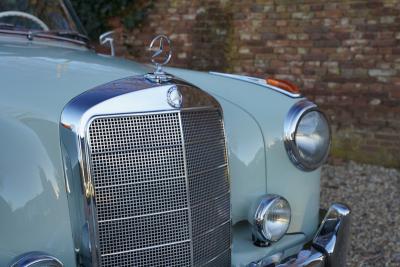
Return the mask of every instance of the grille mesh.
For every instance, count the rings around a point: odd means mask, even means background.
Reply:
[[[187,112],[165,113],[111,117],[99,117],[94,119],[89,126],[89,158],[97,208],[97,235],[102,266],[230,266],[230,199],[224,133],[219,110],[198,110]]]
[[[113,187],[98,188],[97,207],[98,205],[98,218],[100,221],[124,217],[137,216],[148,213],[157,213],[180,209],[187,207],[186,185],[184,176],[182,178],[163,180],[159,181],[125,185]],[[164,190],[160,190],[160,188],[164,188]]]
[[[162,267],[167,266],[191,266],[190,243],[186,242],[175,245],[170,245],[154,248],[150,248],[146,250],[142,250],[114,255],[106,256],[102,256],[102,262],[103,266],[158,266]],[[223,264],[218,266],[224,266]]]
[[[231,235],[230,220],[230,200],[225,143],[224,133],[219,112],[215,111],[205,111],[201,112],[187,112],[182,114],[187,164],[187,170],[189,185],[192,226],[193,256],[193,262],[195,266],[202,266],[214,262],[218,262],[219,266],[230,266],[230,257],[223,256],[227,253],[230,253]]]
[[[102,254],[106,254],[137,249],[182,241],[189,240],[189,230],[187,226],[189,224],[188,217],[188,210],[169,213],[131,218],[120,220],[103,222],[99,222],[99,234],[102,238],[100,240],[100,250]]]
[[[230,222],[228,222],[215,229],[204,234],[193,240],[193,246],[194,260],[195,266],[201,266],[207,264],[210,260],[218,257],[218,255],[222,255],[229,246],[231,242]]]

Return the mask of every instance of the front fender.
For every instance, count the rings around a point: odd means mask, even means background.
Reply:
[[[265,149],[261,131],[258,125],[248,113],[232,103],[220,97],[218,100],[224,111],[224,122],[228,145],[229,160],[231,183],[231,195],[232,217],[232,224],[242,221],[247,220],[248,209],[248,205],[256,195],[265,195],[267,186],[265,176],[266,169],[265,164]]]
[[[31,251],[45,251],[61,259],[65,266],[75,266],[71,230],[65,190],[65,184],[61,166],[58,135],[58,126],[52,122],[36,118],[33,114],[12,112],[12,116],[0,116],[0,127],[1,131],[0,146],[1,150],[0,161],[0,212],[1,216],[0,225],[0,266],[7,266],[15,256]],[[1,113],[6,114],[5,109]]]
[[[265,180],[265,189],[254,191],[254,197],[258,197],[261,190],[280,195],[289,200],[292,210],[292,218],[288,233],[304,233],[310,240],[317,229],[319,216],[320,172],[320,168],[311,172],[305,172],[295,167],[290,160],[286,152],[283,139],[284,121],[285,117],[292,105],[303,98],[292,98],[263,86],[226,77],[207,73],[173,68],[168,68],[168,72],[192,83],[213,95],[223,104],[222,98],[235,105],[248,114],[258,126],[261,140],[265,145],[265,157],[266,171],[253,174]],[[248,146],[260,141],[252,139],[242,140]],[[245,131],[244,127],[238,127],[236,131]],[[243,173],[236,175],[249,176]],[[244,181],[250,178],[242,177]],[[251,165],[247,170],[251,172]],[[251,184],[250,179],[246,185]],[[247,202],[248,207],[252,204]],[[228,135],[228,146],[230,140]]]

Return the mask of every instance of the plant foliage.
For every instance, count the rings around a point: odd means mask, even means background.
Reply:
[[[111,29],[110,23],[110,19],[114,19],[117,18],[127,29],[131,29],[141,24],[154,4],[154,0],[141,0],[137,1],[127,0],[71,0],[72,3],[83,25],[86,29],[90,38],[95,41],[100,34]]]

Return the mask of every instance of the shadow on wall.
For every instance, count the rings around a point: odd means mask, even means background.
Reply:
[[[232,20],[232,14],[227,6],[218,5],[220,6],[201,7],[197,10],[197,14],[195,20],[192,30],[192,38],[193,46],[191,55],[191,59],[188,63],[188,68],[202,70],[229,71],[233,29]]]

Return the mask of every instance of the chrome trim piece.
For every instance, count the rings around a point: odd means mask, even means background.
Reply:
[[[116,185],[99,186],[97,188],[99,189],[110,188],[114,187],[127,186],[135,184],[137,185],[139,184],[150,183],[153,181],[140,181],[142,182],[128,183],[123,183]],[[184,176],[177,176],[179,177],[167,178],[163,179],[163,181],[173,180],[178,179],[184,178]]]
[[[104,33],[99,36],[99,43],[102,45],[106,45],[107,43],[110,48],[110,54],[113,58],[115,56],[115,52],[114,39],[113,37],[114,31],[109,31]]]
[[[269,238],[264,227],[265,219],[266,215],[268,214],[269,210],[274,202],[278,200],[282,200],[286,202],[289,208],[289,214],[291,215],[291,211],[290,206],[287,200],[281,196],[273,194],[269,194],[259,198],[258,200],[254,202],[252,207],[249,212],[249,221],[252,226],[253,242],[254,240],[255,245],[260,246],[269,246],[271,242],[275,242],[282,238],[286,232],[290,224],[291,216],[289,218],[289,222],[287,225],[285,230],[279,238],[273,239]]]
[[[283,252],[278,252],[274,254],[273,255],[262,258],[262,259],[255,262],[253,262],[247,265],[246,267],[265,267],[263,266],[273,267],[278,263],[282,261],[283,257]]]
[[[171,243],[159,245],[157,245],[149,247],[136,249],[124,251],[112,253],[105,254],[102,256],[109,256],[121,254],[129,252],[132,252],[141,251],[153,248],[158,248],[173,245],[185,243],[191,242],[191,239],[186,239],[188,240],[184,240]]]
[[[247,76],[234,74],[230,74],[217,72],[210,71],[209,73],[211,74],[234,79],[254,84],[270,89],[290,97],[293,98],[301,98],[302,96],[301,94],[297,93],[292,93],[277,87],[271,85],[266,82],[266,79],[262,79],[260,78]]]
[[[110,219],[102,220],[98,220],[99,223],[105,222],[120,221],[128,219],[136,218],[140,218],[149,216],[165,214],[169,213],[173,213],[179,211],[190,210],[190,208],[179,208],[181,209],[176,209],[160,212],[151,213],[133,216],[126,217],[122,218]]]
[[[316,249],[320,251],[326,255],[328,265],[334,267],[345,266],[346,260],[346,255],[349,244],[350,228],[351,213],[350,208],[343,204],[336,203],[331,206],[322,222],[320,227],[316,235],[313,240],[313,245]]]
[[[38,25],[45,31],[49,31],[49,28],[42,20],[35,16],[31,14],[24,12],[16,10],[11,10],[13,11],[8,11],[0,12],[0,18],[8,17],[13,16],[21,17],[32,21]]]
[[[190,240],[193,240],[193,234],[192,215],[192,211],[190,203],[190,192],[188,174],[187,159],[186,144],[184,136],[184,132],[183,128],[182,117],[181,113],[178,114],[179,118],[179,124],[180,128],[181,138],[183,153],[184,168],[186,185],[187,203],[188,210],[189,224],[189,234]],[[190,243],[191,265],[194,266],[194,253],[193,242],[190,242]],[[170,90],[174,87],[171,87],[168,91],[168,96],[169,96]],[[167,101],[168,101],[171,106],[174,106],[172,105],[171,105],[169,97]]]
[[[10,266],[11,267],[26,267],[35,266],[38,264],[43,264],[43,266],[56,267],[61,267],[65,266],[61,263],[61,261],[54,257],[46,253],[40,252],[29,252],[24,254],[17,257]]]
[[[156,83],[162,83],[167,82],[173,79],[173,76],[165,73],[162,68],[165,65],[169,62],[172,56],[172,48],[170,39],[164,35],[157,35],[151,42],[147,50],[155,52],[151,57],[151,61],[156,67],[155,72],[146,74],[145,77],[149,80]],[[155,48],[155,43],[158,42],[158,47]],[[164,45],[167,44],[167,47]]]
[[[179,91],[179,89],[175,86],[171,86],[167,93],[167,97],[168,103],[172,106],[170,107],[176,108],[180,108],[182,104],[182,95]]]
[[[297,102],[292,106],[285,118],[284,125],[284,144],[288,155],[291,160],[296,167],[304,171],[311,171],[316,169],[322,165],[326,160],[328,156],[331,142],[331,133],[329,128],[329,145],[325,155],[321,161],[316,164],[312,164],[303,160],[297,147],[295,138],[298,124],[303,116],[307,113],[312,111],[316,111],[320,113],[327,121],[325,114],[319,110],[318,106],[314,103],[310,101],[304,99]]]
[[[325,255],[320,252],[312,248],[310,250],[306,250],[300,251],[298,255],[298,259],[290,261],[287,263],[277,265],[276,267],[327,267],[325,261]],[[339,265],[341,266],[336,266],[338,267],[342,267],[346,265]]]
[[[156,72],[162,72],[162,71],[161,67],[169,63],[170,60],[172,56],[171,42],[169,38],[165,35],[157,35],[151,42],[148,49],[151,51],[155,51],[154,52],[151,58],[152,63],[155,64],[156,68],[157,68]],[[166,55],[162,61],[158,61],[157,58],[165,51],[167,52]],[[158,48],[154,49],[155,42],[159,41],[157,42],[159,42]],[[166,51],[165,49],[165,42],[168,46]]]
[[[194,204],[193,203],[192,208],[195,207],[202,205],[204,205],[206,203],[221,199],[222,198],[227,196],[230,195],[230,191],[228,191],[223,194],[213,198],[211,198],[207,200],[203,203]],[[230,221],[230,219],[226,221],[220,224],[223,224],[229,221]],[[217,225],[216,227],[218,227]]]
[[[204,264],[203,266],[207,266],[207,265],[216,261],[223,255],[226,253],[229,253],[230,255],[230,249],[232,248],[229,248],[227,249],[218,255],[211,259],[205,263]],[[210,266],[214,266],[216,265],[212,265]]]
[[[195,175],[196,175],[204,173],[209,171],[216,170],[218,169],[227,167],[229,165],[226,163],[221,165],[220,165],[211,169],[200,171],[192,174]]]
[[[211,229],[210,229],[205,232],[201,233],[198,237],[206,235],[211,233],[220,227],[225,226],[223,225],[230,224],[231,222],[231,220],[229,219],[225,221]]]
[[[98,224],[97,208],[94,183],[91,172],[91,155],[102,151],[91,151],[89,134],[89,127],[94,120],[104,118],[118,118],[145,115],[178,114],[181,134],[183,132],[182,119],[183,114],[194,111],[215,111],[219,111],[221,115],[222,130],[223,128],[221,106],[214,98],[197,88],[179,79],[174,79],[169,82],[161,84],[156,84],[141,76],[134,76],[108,83],[85,92],[72,100],[67,104],[62,113],[60,123],[60,133],[66,182],[69,188],[67,192],[72,228],[75,251],[77,251],[77,264],[84,266],[101,266],[101,259]],[[182,96],[182,104],[180,109],[171,107],[166,96],[171,86],[177,86]],[[188,172],[185,159],[185,179],[188,180]],[[190,259],[194,260],[193,249],[191,247],[192,255]],[[183,139],[185,147],[188,141]],[[227,154],[225,144],[225,156]],[[193,246],[193,238],[190,245]],[[189,196],[187,201],[190,205]]]
[[[281,264],[283,253],[278,253],[260,260],[260,261],[251,263],[247,266],[252,267],[306,267],[341,267],[346,266],[346,256],[350,238],[350,229],[351,211],[347,205],[335,203],[331,205],[314,237],[311,247],[300,251],[295,257]]]
[[[59,36],[57,36],[40,32],[40,34],[37,32],[16,31],[12,30],[8,30],[0,29],[0,34],[11,34],[13,35],[24,36],[26,40],[28,37],[33,35],[38,37],[42,39],[46,39],[58,41],[63,41],[71,43],[89,48],[90,47],[88,43],[83,41],[68,38]]]

